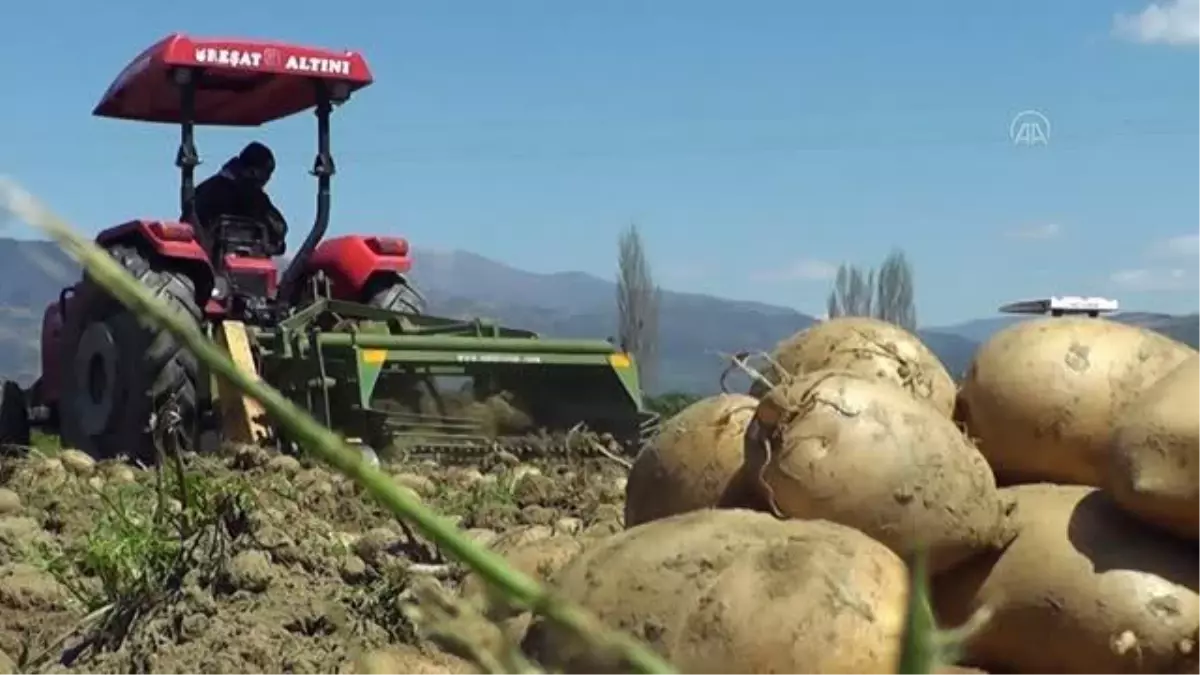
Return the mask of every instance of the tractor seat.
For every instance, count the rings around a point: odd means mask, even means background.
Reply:
[[[284,249],[284,241],[279,241],[268,224],[244,216],[220,215],[207,227],[214,249],[211,253],[214,261],[229,255],[252,258],[269,258],[282,254]]]

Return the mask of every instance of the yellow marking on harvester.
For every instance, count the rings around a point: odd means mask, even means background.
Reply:
[[[628,368],[632,366],[632,362],[627,353],[614,353],[609,356],[609,363],[615,368]]]
[[[361,357],[364,363],[373,364],[383,364],[387,359],[388,351],[383,349],[364,349],[361,353]]]
[[[221,407],[224,437],[230,441],[249,444],[255,443],[265,436],[267,431],[262,421],[265,411],[255,399],[238,391],[231,383],[221,378],[218,382],[218,405]],[[242,321],[226,320],[220,324],[218,334],[219,342],[227,351],[238,369],[254,378],[258,377],[248,334]]]

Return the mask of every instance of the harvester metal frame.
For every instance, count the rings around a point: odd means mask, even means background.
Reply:
[[[331,428],[376,446],[400,439],[405,450],[487,450],[497,439],[478,435],[466,420],[439,416],[431,432],[421,414],[398,414],[377,408],[373,400],[384,377],[402,389],[439,375],[470,376],[474,386],[525,387],[523,404],[555,413],[562,425],[609,433],[614,444],[635,450],[657,417],[645,410],[634,359],[607,341],[545,339],[530,331],[504,327],[477,319],[460,320],[424,315],[424,301],[407,282],[409,242],[399,237],[348,235],[322,241],[331,215],[331,179],[336,171],[330,147],[331,111],[374,80],[362,55],[271,42],[195,38],[176,33],[150,46],[122,71],[93,111],[97,116],[181,125],[176,163],[180,171],[181,221],[134,220],[101,232],[95,239],[129,270],[225,345],[238,365],[257,374]],[[45,310],[42,340],[42,376],[27,392],[6,383],[0,391],[0,443],[28,443],[30,425],[62,432],[65,442],[99,455],[127,454],[153,460],[153,428],[170,412],[184,423],[186,441],[199,450],[206,434],[217,432],[241,441],[291,443],[275,436],[255,415],[254,403],[222,387],[167,335],[146,328],[86,275]],[[199,163],[194,134],[196,125],[255,126],[313,108],[317,118],[317,152],[312,171],[317,180],[316,213],[312,229],[280,279],[274,261],[258,252],[228,253],[196,223],[194,169]],[[563,401],[566,388],[581,398],[574,409]],[[234,219],[220,227],[243,227]]]
[[[372,405],[375,391],[385,370],[399,376],[405,369],[414,380],[429,375],[493,374],[511,366],[515,374],[520,368],[589,368],[610,376],[623,394],[610,419],[625,417],[634,424],[624,429],[605,429],[630,449],[650,432],[645,425],[656,417],[641,409],[641,391],[632,359],[605,340],[549,339],[530,331],[505,327],[481,319],[457,320],[418,314],[403,315],[357,303],[332,299],[323,293],[316,301],[291,315],[274,328],[256,330],[261,376],[327,426],[376,448],[389,443],[409,453],[484,452],[497,440],[473,433],[465,420],[444,417],[437,425],[443,433],[404,432],[404,427],[421,423],[415,414],[397,414]]]

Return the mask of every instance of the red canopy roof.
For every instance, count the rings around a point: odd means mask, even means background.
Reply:
[[[119,74],[93,112],[96,116],[156,122],[181,122],[180,97],[170,75],[173,66],[190,66],[204,69],[195,93],[195,123],[204,125],[255,126],[312,108],[317,102],[312,79],[343,82],[352,92],[368,85],[374,80],[365,59],[358,52],[330,50],[275,42],[211,38],[196,38],[174,33],[146,49]]]

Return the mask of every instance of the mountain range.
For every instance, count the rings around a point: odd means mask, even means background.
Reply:
[[[612,337],[616,329],[615,283],[579,272],[541,274],[520,270],[470,252],[415,250],[413,278],[428,300],[431,313],[455,317],[483,317],[557,337]],[[762,303],[724,299],[708,295],[663,290],[660,308],[660,359],[656,392],[679,391],[702,394],[718,391],[718,378],[726,363],[721,354],[771,349],[778,341],[817,322],[816,318],[788,308]],[[78,278],[78,265],[49,242],[0,238],[0,376],[29,384],[38,372],[38,337],[43,307],[57,297],[62,287]],[[979,344],[997,331],[1023,317],[997,316],[945,327],[918,330],[919,335],[956,377],[964,371]],[[1150,327],[1196,347],[1200,330],[1200,316],[1129,313],[1116,315],[1117,320]]]

